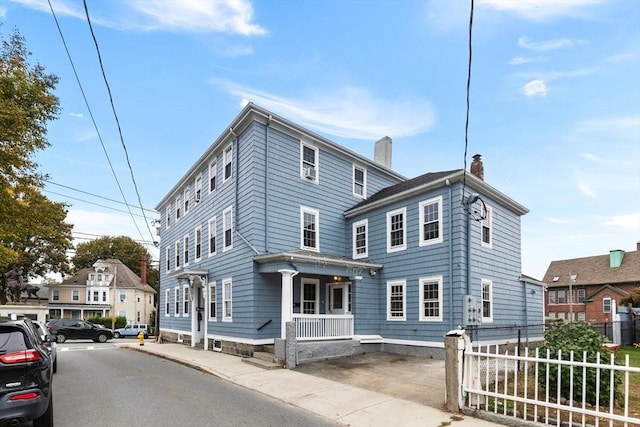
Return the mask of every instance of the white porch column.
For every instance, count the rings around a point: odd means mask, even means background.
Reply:
[[[197,309],[196,311],[197,303],[197,290],[194,284],[194,277],[189,275],[189,286],[190,308],[191,332],[191,347],[196,347],[197,327]]]
[[[206,351],[208,348],[208,340],[207,336],[208,330],[209,307],[208,294],[208,281],[206,276],[200,278],[203,286],[202,291],[203,305],[203,336],[204,350]]]
[[[290,269],[281,269],[277,271],[282,275],[281,284],[282,288],[281,297],[281,338],[286,339],[286,323],[292,321],[293,301],[293,277],[298,274],[298,271]]]

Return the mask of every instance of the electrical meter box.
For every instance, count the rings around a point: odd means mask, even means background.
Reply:
[[[471,295],[465,295],[463,298],[463,322],[465,327],[470,326],[478,326],[481,324],[482,316],[482,311],[481,306],[476,297]]]

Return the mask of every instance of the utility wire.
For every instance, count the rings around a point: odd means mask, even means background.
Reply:
[[[469,24],[468,50],[469,54],[468,59],[468,70],[466,90],[466,110],[465,133],[464,158],[463,183],[462,198],[462,204],[465,205],[465,192],[466,184],[467,162],[468,138],[469,119],[470,111],[470,87],[471,81],[472,59],[472,30],[473,22],[474,0],[471,1]]]
[[[74,74],[81,93],[95,130],[102,147],[110,168],[114,177],[123,199],[126,203],[126,198],[117,176],[101,135],[86,96],[67,45],[56,15],[51,3],[51,0],[47,0],[53,17],[60,35]],[[132,216],[132,220],[142,239],[144,239],[136,221],[134,219],[130,209],[129,212]],[[153,235],[151,232],[152,239],[153,241]],[[147,223],[147,229],[149,226]]]
[[[117,212],[130,213],[134,216],[141,217],[139,218],[143,218],[145,217],[139,214],[136,214],[120,209],[115,208],[97,203],[85,200],[71,196],[45,189],[43,189],[44,192],[64,197],[70,199],[81,201],[81,202],[101,207],[112,210]]]
[[[102,75],[107,89],[112,110],[117,126],[121,144],[125,153],[126,160],[134,187],[135,192],[137,196],[140,207],[142,209],[142,203],[135,178],[132,166],[130,162],[128,151],[124,141],[120,124],[114,104],[112,95],[105,72],[98,44],[97,40],[94,33],[90,18],[86,0],[83,0],[84,7],[88,25],[93,39],[97,54]],[[147,229],[153,240],[154,236],[150,228],[148,219],[147,219],[143,209],[142,214],[145,218],[145,222]]]
[[[88,195],[115,203],[120,204],[131,207],[137,209],[141,209],[137,206],[129,205],[121,201],[109,198],[93,193],[82,190],[76,188],[61,184],[51,181],[52,180],[43,179],[43,181],[53,185],[65,188],[74,191]],[[146,208],[142,209],[151,213],[156,214],[156,211]],[[85,201],[87,200],[75,199],[78,200]],[[91,202],[86,202],[89,203]],[[109,208],[112,209],[114,208]]]

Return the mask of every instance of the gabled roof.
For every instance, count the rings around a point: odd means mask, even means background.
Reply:
[[[607,285],[603,285],[590,294],[585,296],[585,301],[592,301],[592,300],[595,296],[603,291],[604,291],[608,290],[616,293],[624,297],[630,294],[626,291],[615,286]]]
[[[117,259],[107,259],[98,261],[102,264],[108,265],[104,272],[114,275],[109,282],[109,286],[113,286],[113,280],[117,280],[116,287],[120,289],[137,289],[141,291],[148,292],[155,294],[156,292],[150,285],[141,282],[141,278],[137,275],[123,263]],[[61,285],[85,286],[88,279],[89,275],[96,272],[94,268],[83,268],[77,272],[74,276],[63,281]]]
[[[640,252],[636,251],[631,251],[624,254],[621,265],[615,268],[610,268],[610,254],[555,261],[551,262],[542,280],[550,286],[567,286],[571,279],[570,274],[577,274],[576,280],[573,285],[597,285],[631,283],[640,283]],[[554,277],[559,278],[554,281]]]
[[[427,173],[400,183],[384,188],[358,204],[344,212],[344,217],[350,217],[397,201],[402,200],[427,191],[448,186],[456,182],[461,182],[464,180],[467,187],[470,192],[477,192],[484,196],[490,197],[497,202],[506,208],[520,215],[528,214],[528,209],[494,188],[487,184],[484,180],[480,179],[469,173],[465,173],[462,169],[456,169],[452,170]]]

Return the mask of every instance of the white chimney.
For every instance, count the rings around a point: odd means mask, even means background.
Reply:
[[[391,170],[392,156],[392,138],[386,136],[376,141],[374,151],[374,161],[379,164]]]

